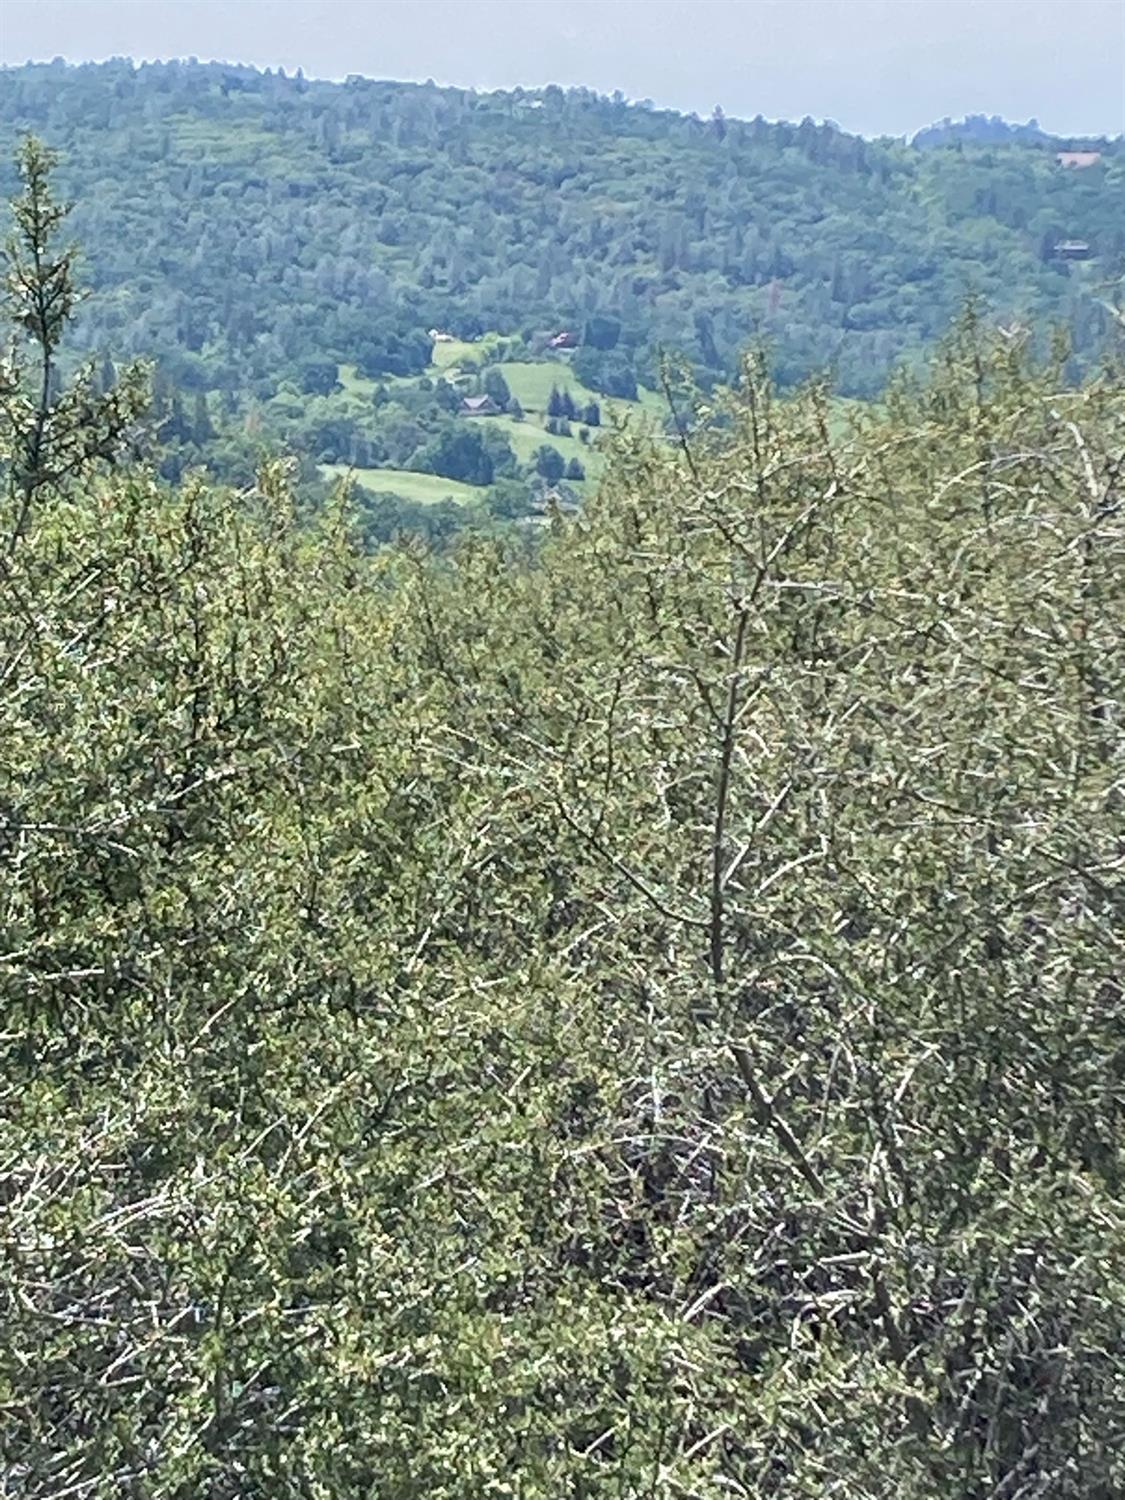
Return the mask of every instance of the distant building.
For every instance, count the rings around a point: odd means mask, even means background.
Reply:
[[[1101,159],[1101,153],[1096,151],[1063,151],[1056,154],[1056,160],[1059,165],[1068,168],[1086,168],[1096,165]]]
[[[501,409],[488,394],[463,398],[459,414],[466,416],[493,416],[501,414]]]
[[[455,341],[455,336],[451,333],[435,329],[428,330],[428,335],[435,343],[451,343]]]
[[[573,349],[579,347],[579,338],[574,332],[563,330],[554,335],[549,342],[549,347],[553,349]]]
[[[1091,250],[1088,242],[1077,240],[1066,240],[1055,243],[1054,248],[1054,254],[1061,259],[1070,260],[1086,260],[1091,258]]]
[[[531,502],[532,513],[545,518],[555,509],[564,514],[572,514],[580,510],[580,502],[572,491],[561,490],[556,487],[547,487],[534,497]]]

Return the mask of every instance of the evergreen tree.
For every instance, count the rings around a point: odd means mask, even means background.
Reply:
[[[194,415],[192,425],[192,438],[196,444],[203,445],[209,442],[215,435],[215,429],[211,419],[208,402],[207,393],[203,390],[195,392]]]
[[[503,374],[498,368],[492,366],[485,370],[482,381],[483,392],[488,395],[502,411],[509,409],[511,398],[511,393]]]
[[[6,313],[18,334],[0,363],[0,461],[4,467],[9,508],[8,553],[19,543],[30,521],[38,494],[58,494],[95,460],[114,461],[148,399],[146,371],[138,364],[129,367],[109,389],[99,394],[97,366],[85,365],[67,390],[62,387],[57,350],[78,296],[73,275],[74,251],[56,242],[70,208],[54,199],[50,179],[56,156],[30,135],[18,147],[17,166],[22,190],[11,206],[15,226],[4,247]]]
[[[596,348],[606,350],[615,348],[619,340],[621,332],[621,324],[615,319],[598,314],[591,317],[586,321],[582,343]]]
[[[544,444],[539,447],[535,456],[535,470],[550,484],[555,484],[562,479],[565,469],[565,462],[558,450],[550,445]]]

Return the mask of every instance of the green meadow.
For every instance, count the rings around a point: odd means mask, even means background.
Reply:
[[[588,490],[601,477],[605,462],[601,449],[602,438],[620,424],[641,420],[659,425],[667,412],[663,395],[641,387],[637,401],[603,397],[574,376],[566,357],[539,361],[523,360],[499,361],[480,367],[499,371],[524,414],[522,420],[506,415],[475,419],[503,432],[522,468],[533,463],[537,450],[546,443],[556,449],[567,464],[576,459],[586,472],[584,481],[570,481],[580,492]],[[350,468],[341,464],[323,464],[320,471],[327,475],[351,474],[355,481],[370,490],[389,492],[420,503],[434,503],[448,498],[460,503],[479,501],[487,492],[487,487],[397,468]],[[456,379],[465,361],[479,363],[500,341],[499,334],[487,334],[478,341],[435,342],[433,361],[421,377],[384,376],[378,381],[361,375],[352,364],[339,366],[339,381],[346,395],[369,399],[380,384],[392,390],[415,387],[421,379]],[[570,436],[547,432],[547,413],[552,389],[568,392],[580,409],[595,401],[601,412],[601,426],[589,428],[589,442],[577,436],[585,424],[578,418],[570,420]]]
[[[327,478],[349,478],[366,489],[378,492],[392,493],[404,499],[424,504],[435,504],[447,499],[460,503],[479,502],[488,491],[484,488],[433,474],[389,468],[364,468],[338,464],[320,464],[320,472]]]

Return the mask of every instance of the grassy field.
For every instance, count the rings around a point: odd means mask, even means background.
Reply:
[[[338,370],[338,379],[345,392],[350,395],[369,397],[375,388],[375,383],[359,374],[354,365],[339,365]]]
[[[362,487],[376,492],[393,493],[404,499],[426,504],[438,503],[447,498],[459,503],[475,503],[483,499],[487,492],[485,488],[434,475],[387,468],[353,468],[340,464],[320,465],[321,473],[330,478],[350,477]]]
[[[638,387],[638,401],[600,395],[574,377],[568,363],[560,360],[543,362],[503,362],[496,367],[501,371],[511,391],[526,411],[534,413],[546,413],[552,387],[568,391],[579,406],[595,400],[601,409],[603,425],[612,425],[614,420],[640,413],[662,423],[667,415],[666,401],[662,394]]]
[[[574,377],[567,362],[558,359],[547,361],[506,361],[486,368],[498,369],[525,411],[546,414],[551,388],[569,391],[579,405],[595,400],[602,409],[604,422],[615,411],[622,414],[640,411],[661,421],[667,414],[664,396],[640,386],[636,402],[601,396]],[[476,357],[480,352],[480,344],[456,343],[435,345],[435,361],[422,373],[432,379],[442,376],[466,357]],[[375,390],[377,382],[359,374],[353,365],[340,365],[339,378],[345,392],[368,397]],[[414,384],[419,377],[383,376],[380,381],[388,386]]]
[[[531,461],[538,448],[545,444],[554,447],[567,462],[576,457],[585,470],[588,480],[597,478],[605,462],[595,449],[583,443],[575,436],[568,437],[549,434],[535,418],[518,421],[506,416],[498,416],[481,420],[502,431],[509,440],[519,462],[524,465]],[[576,432],[578,424],[572,424]]]
[[[479,358],[480,352],[479,345],[465,341],[454,340],[447,343],[443,342],[435,343],[433,350],[433,360],[427,371],[431,376],[441,373],[469,358]]]
[[[618,410],[632,413],[639,407],[645,416],[661,424],[666,420],[669,414],[666,398],[662,392],[652,391],[642,386],[638,386],[638,402],[623,401],[618,398],[608,398],[608,405],[611,411]]]
[[[338,378],[345,393],[369,400],[379,383],[391,388],[397,385],[414,385],[418,377],[393,375],[389,374],[381,376],[378,382],[360,374],[354,365],[339,365],[338,370]],[[428,372],[432,376],[437,372],[431,366]]]
[[[660,423],[666,414],[663,396],[641,388],[638,402],[602,397],[574,377],[567,360],[544,361],[506,361],[490,367],[499,370],[526,414],[521,422],[506,416],[479,419],[499,429],[508,439],[521,467],[531,463],[538,448],[546,443],[555,448],[567,463],[576,458],[585,470],[586,480],[578,483],[580,489],[597,483],[606,462],[596,446],[599,436],[618,421],[645,418]],[[448,497],[462,503],[482,499],[487,489],[426,474],[390,469],[357,469],[349,472],[366,489],[390,492],[421,503],[435,503]],[[568,390],[579,407],[596,400],[602,413],[602,427],[591,429],[591,444],[582,443],[577,436],[582,421],[573,419],[571,437],[552,435],[544,428],[551,389]],[[458,341],[434,345],[435,362],[425,372],[431,379],[441,377],[466,357],[479,357],[482,344]],[[340,365],[338,378],[347,394],[369,399],[378,383],[360,375],[354,366]],[[415,384],[418,377],[384,377],[387,386]],[[325,474],[342,474],[349,471],[343,465],[321,466]]]
[[[500,371],[513,394],[527,412],[546,412],[551,388],[568,389],[577,403],[584,404],[592,400],[601,404],[605,400],[573,377],[568,365],[560,361],[540,362],[521,361],[501,363],[495,367]]]

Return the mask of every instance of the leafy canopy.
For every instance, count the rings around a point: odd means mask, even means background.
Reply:
[[[24,525],[20,485],[4,490],[7,607],[0,615],[0,924],[3,928],[0,1143],[7,1231],[0,1239],[0,1462],[19,1495],[187,1497],[703,1497],[1107,1500],[1123,1490],[1121,1311],[1125,1290],[1122,1141],[1123,388],[1116,374],[1077,390],[968,316],[918,383],[898,382],[884,410],[841,437],[819,388],[782,400],[752,360],[735,395],[698,409],[680,450],[623,435],[601,495],[576,519],[556,515],[537,558],[479,538],[436,560],[416,544],[363,558],[342,505],[306,528],[278,469],[239,494],[92,460],[40,484]]]

